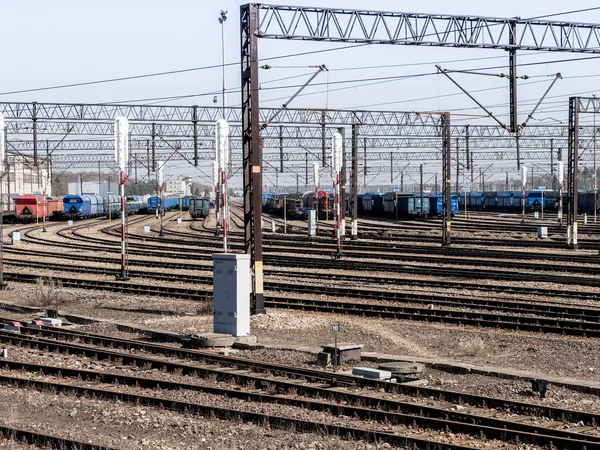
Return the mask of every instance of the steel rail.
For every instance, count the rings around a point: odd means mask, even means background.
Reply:
[[[367,441],[387,442],[399,446],[405,446],[409,448],[447,450],[470,450],[472,447],[398,435],[388,432],[338,425],[303,420],[254,412],[249,412],[189,402],[178,401],[138,394],[128,393],[88,386],[77,386],[72,384],[26,379],[0,375],[0,383],[9,384],[40,390],[51,390],[129,403],[194,414],[228,420],[248,422],[261,426],[267,426],[273,429],[293,430],[296,432],[315,433],[338,436],[347,440],[351,439]],[[571,440],[571,445],[578,446],[573,448],[584,449],[586,443],[589,447],[591,442]]]
[[[507,329],[521,331],[541,332],[586,337],[600,337],[600,324],[556,319],[545,319],[537,317],[516,316],[447,310],[431,310],[420,308],[382,304],[358,304],[354,301],[316,300],[272,296],[264,302],[269,307],[340,313],[349,315],[422,321]],[[96,280],[75,279],[71,277],[53,277],[56,281],[60,281],[64,287],[105,290],[131,294],[165,296],[170,297],[175,296],[190,300],[205,301],[210,291],[200,291],[196,288],[179,288],[168,286],[146,285]],[[26,274],[5,273],[5,279],[9,281],[31,283],[37,282],[38,276]]]
[[[5,438],[19,442],[25,442],[30,445],[34,445],[41,448],[51,448],[65,450],[117,450],[111,447],[103,446],[56,436],[8,426],[4,425],[0,425],[0,435]]]
[[[250,360],[243,358],[220,355],[199,350],[189,350],[140,341],[122,339],[91,334],[78,331],[45,327],[40,330],[27,328],[23,331],[34,335],[47,336],[54,339],[38,339],[6,333],[0,333],[0,338],[4,337],[17,345],[28,345],[42,349],[47,347],[60,351],[91,355],[97,350],[97,357],[113,359],[125,363],[177,372],[183,375],[209,376],[216,375],[218,379],[243,381],[247,384],[256,384],[267,379],[236,371],[232,371],[226,368],[242,367],[246,369],[262,369],[278,378],[267,380],[275,386],[275,390],[287,392],[291,390],[301,394],[319,398],[331,398],[341,402],[393,411],[399,409],[410,413],[425,414],[429,416],[454,414],[452,420],[465,421],[477,420],[469,413],[456,413],[446,410],[430,409],[425,405],[368,395],[359,394],[340,389],[341,383],[351,387],[355,385],[365,388],[378,389],[424,399],[432,398],[452,404],[467,404],[481,408],[492,408],[563,421],[582,422],[586,425],[600,424],[600,415],[583,411],[572,410],[453,391],[394,383],[278,364]],[[178,362],[173,363],[131,354],[131,349],[183,359],[201,360],[222,366],[218,367],[209,365],[195,366]],[[75,340],[112,347],[110,351],[95,348],[85,347],[80,344],[63,344],[56,341],[57,338]],[[326,387],[282,380],[278,377],[279,373],[295,379],[299,377],[314,383],[328,379],[330,387]],[[118,353],[114,347],[126,349],[127,353]],[[275,366],[273,372],[267,366]]]
[[[335,297],[355,298],[363,300],[390,301],[414,304],[432,304],[449,308],[476,308],[495,312],[536,315],[535,320],[539,318],[549,318],[573,320],[600,324],[600,309],[592,309],[561,305],[541,304],[532,302],[522,303],[512,300],[481,299],[469,297],[452,296],[427,293],[417,293],[353,288],[334,286],[328,286],[267,281],[264,287],[269,291],[329,295]],[[192,285],[211,285],[213,281],[212,275],[186,275],[179,273],[171,273],[130,270],[129,275],[133,278],[159,280],[165,282],[175,281],[188,283]],[[5,259],[5,265],[10,266],[25,267],[68,272],[74,269],[73,265],[36,262],[23,262]],[[113,276],[116,269],[98,267],[78,267],[79,273],[98,274]],[[212,290],[196,287],[197,294],[207,297],[212,296]],[[278,298],[275,294],[274,299]]]
[[[543,427],[516,423],[510,420],[503,420],[451,412],[445,409],[417,406],[413,409],[419,411],[412,414],[395,410],[383,410],[389,403],[378,399],[371,399],[372,407],[360,407],[334,403],[330,401],[319,401],[308,399],[292,398],[288,395],[250,392],[245,390],[205,386],[193,383],[186,383],[79,369],[75,369],[13,361],[0,361],[0,367],[14,371],[19,370],[67,378],[73,378],[98,382],[151,389],[172,390],[190,390],[260,403],[283,404],[328,413],[336,416],[357,417],[364,420],[372,420],[382,423],[390,423],[394,425],[414,426],[468,434],[479,437],[482,433],[486,436],[507,441],[519,442],[542,446],[549,445],[561,445],[561,448],[587,448],[578,441],[585,441],[589,447],[592,442],[600,443],[600,437]],[[368,397],[352,395],[355,405],[357,398],[364,399]]]

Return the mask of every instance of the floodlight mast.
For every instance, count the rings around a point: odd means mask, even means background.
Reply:
[[[127,166],[129,153],[129,123],[127,118],[123,117],[118,117],[115,121],[114,127],[115,147],[115,161],[118,165],[120,170],[120,184],[121,206],[121,268],[120,275],[116,278],[123,281],[130,280],[127,269],[126,248],[126,226],[125,222],[126,218],[125,195],[125,167]]]

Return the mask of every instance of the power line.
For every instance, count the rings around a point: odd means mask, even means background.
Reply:
[[[19,90],[12,91],[0,92],[0,96],[35,92],[51,90],[78,87],[139,79],[177,74],[225,67],[239,64],[241,62],[237,61],[232,63],[225,63],[193,68],[173,70],[153,73],[112,78],[82,82]],[[272,57],[262,58],[261,61],[267,61],[322,53],[371,45],[372,44],[360,44],[317,50],[286,55],[280,55]],[[596,10],[600,9],[600,7],[594,7],[592,8],[580,9],[529,18],[524,20],[533,20],[548,17],[552,17]]]

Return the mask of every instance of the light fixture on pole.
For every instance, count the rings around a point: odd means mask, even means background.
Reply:
[[[127,166],[129,154],[129,123],[127,118],[123,117],[119,117],[115,120],[114,127],[115,149],[115,161],[118,165],[120,170],[120,184],[121,206],[121,271],[117,279],[125,281],[129,279],[127,270],[126,251],[126,226],[125,222],[126,218],[125,198],[125,167]]]
[[[226,89],[225,84],[225,58],[224,35],[224,23],[227,19],[227,11],[221,10],[218,20],[221,25],[221,33],[222,67],[222,118],[225,118],[225,93]]]

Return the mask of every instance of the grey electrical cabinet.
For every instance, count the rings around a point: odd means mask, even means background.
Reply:
[[[214,332],[229,334],[236,336],[250,335],[250,254],[228,254],[213,254],[213,286],[214,308]]]

